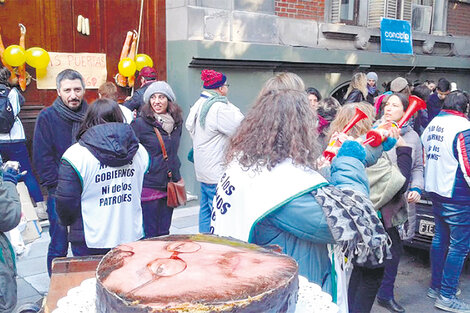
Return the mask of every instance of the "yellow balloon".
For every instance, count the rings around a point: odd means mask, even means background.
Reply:
[[[47,51],[42,48],[38,47],[33,47],[26,50],[26,60],[27,64],[34,68],[38,69],[42,69],[47,67],[50,61],[50,57]]]
[[[24,48],[21,47],[17,45],[11,45],[7,47],[3,53],[3,57],[5,62],[11,66],[19,66],[25,63],[26,57]]]
[[[47,69],[45,68],[36,68],[36,76],[38,79],[46,77],[47,73]]]
[[[135,58],[136,68],[139,72],[143,67],[153,67],[153,61],[150,56],[149,56],[145,54],[137,54]]]
[[[124,76],[127,77],[129,77],[135,74],[136,69],[136,65],[134,61],[130,58],[125,58],[121,59],[118,65],[119,73]]]

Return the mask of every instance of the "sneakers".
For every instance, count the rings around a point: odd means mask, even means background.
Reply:
[[[450,312],[461,313],[470,313],[470,305],[457,298],[458,297],[447,298],[440,296],[436,299],[434,306],[442,310]]]
[[[37,216],[38,216],[39,220],[44,220],[48,219],[47,208],[46,204],[43,202],[37,202],[36,204],[36,208],[35,208]]]
[[[439,290],[433,289],[434,288],[429,288],[427,292],[427,295],[429,298],[436,299],[438,298],[440,294]],[[461,289],[459,288],[457,288],[456,293],[455,295],[457,296],[461,294]]]

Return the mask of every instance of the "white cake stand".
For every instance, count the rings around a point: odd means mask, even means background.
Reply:
[[[338,313],[339,309],[337,305],[333,303],[330,295],[322,291],[320,286],[309,282],[304,276],[299,276],[299,287],[298,300],[295,313]],[[80,286],[70,289],[65,297],[58,300],[57,307],[52,313],[92,313],[96,312],[95,302],[96,298],[96,278],[91,278],[83,281]]]

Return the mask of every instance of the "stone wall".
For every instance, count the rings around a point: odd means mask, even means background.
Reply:
[[[359,26],[327,23],[323,22],[325,0],[167,0],[167,41],[186,40],[197,40],[242,43],[251,43],[338,50],[366,51],[380,54],[380,33],[379,28],[370,28]],[[413,32],[414,53],[418,55],[441,55],[470,56],[470,37],[464,38],[460,37],[442,36]],[[453,26],[449,26],[449,31],[455,35],[470,35],[470,4],[460,2],[449,4],[449,25],[458,25],[455,30],[451,31]]]

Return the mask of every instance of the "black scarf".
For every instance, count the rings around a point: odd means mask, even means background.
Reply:
[[[60,97],[57,97],[52,106],[57,112],[62,119],[68,122],[72,122],[72,143],[76,143],[76,136],[84,119],[88,106],[86,100],[82,100],[80,108],[76,111],[71,110],[69,107],[64,104]]]

